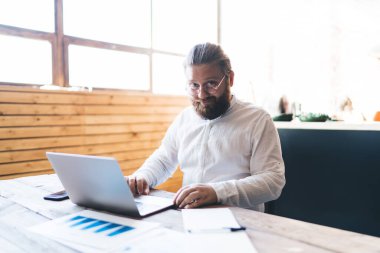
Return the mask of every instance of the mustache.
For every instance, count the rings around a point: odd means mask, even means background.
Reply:
[[[208,96],[210,97],[207,97],[203,99],[194,99],[193,102],[198,103],[202,103],[204,101],[209,101],[207,102],[211,101],[215,101],[213,102],[217,101],[216,97],[212,96]]]
[[[224,113],[226,112],[230,105],[230,90],[227,88],[223,94],[218,98],[214,96],[209,96],[205,98],[202,99],[198,98],[193,98],[192,100],[192,104],[196,112],[203,118],[212,120],[218,117]]]

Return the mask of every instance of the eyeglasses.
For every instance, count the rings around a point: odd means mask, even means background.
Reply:
[[[203,84],[203,88],[208,92],[211,93],[215,93],[218,89],[224,80],[226,76],[225,74],[222,79],[219,82],[215,80],[210,80]],[[192,82],[193,83],[188,83],[187,88],[188,91],[194,94],[198,94],[201,89],[201,84],[196,83]]]

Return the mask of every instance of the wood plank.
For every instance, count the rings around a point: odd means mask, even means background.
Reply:
[[[132,105],[125,106],[119,105],[101,105],[103,106],[95,105],[67,105],[53,104],[49,105],[43,104],[31,104],[27,105],[23,104],[6,104],[2,103],[4,104],[0,104],[0,115],[111,115],[152,114],[177,114],[182,111],[184,107],[178,106],[163,106],[157,105],[153,107],[148,105],[138,105],[140,106]]]
[[[37,171],[29,172],[25,173],[21,172],[21,173],[2,176],[1,175],[4,170],[0,164],[0,179],[10,179],[19,177],[36,175],[49,174],[54,173],[53,169],[45,170],[39,170],[40,168],[51,165],[46,161],[39,161],[35,163],[23,163],[22,166],[27,165],[31,168],[35,168],[36,166]],[[172,192],[176,192],[182,185],[182,174],[178,169],[173,176],[169,180],[155,188]],[[120,162],[120,166],[122,170],[122,173],[126,176],[131,174],[137,170],[144,162],[147,159],[143,158],[144,159],[139,159],[127,161]],[[148,152],[144,154],[137,152],[134,157],[139,157],[139,154],[142,158],[145,155],[149,155]]]
[[[0,205],[3,206],[2,203],[7,202],[13,204],[4,209],[0,216],[0,224],[1,252],[50,252],[53,248],[55,252],[76,252],[47,238],[42,237],[37,234],[32,233],[26,228],[48,221],[49,219],[23,206],[3,197],[0,197]],[[15,247],[11,247],[6,244],[4,246],[3,242],[4,240]]]
[[[241,225],[247,227],[246,233],[259,252],[309,252],[314,253],[339,252],[380,252],[380,238],[365,235],[327,227],[295,220],[253,211],[236,207],[229,207]],[[53,182],[57,175],[51,175],[51,178],[43,176],[47,183],[30,185],[19,180],[11,183],[0,181],[1,194],[0,201],[0,238],[4,238],[13,244],[20,245],[25,252],[44,251],[51,249],[61,252],[66,252],[64,248],[55,247],[54,242],[43,238],[35,238],[27,233],[24,228],[48,220],[44,217],[56,218],[61,217],[65,211],[71,213],[78,211],[59,205],[70,201],[65,201],[60,203],[43,201],[41,197],[46,193],[45,187]],[[143,219],[147,221],[162,223],[164,227],[183,232],[183,224],[180,211],[174,210],[169,210]],[[171,194],[154,191],[153,196],[174,196]],[[45,245],[44,249],[39,245]]]
[[[6,127],[0,128],[0,139],[10,139],[21,138],[40,137],[63,136],[81,135],[85,134],[85,130],[86,126],[49,126],[43,127],[36,126],[38,127]],[[102,129],[106,127],[93,126],[93,127]],[[114,127],[112,126],[106,126],[109,127]],[[102,133],[107,133],[106,131]]]
[[[93,125],[106,124],[104,125],[139,123],[157,123],[172,122],[177,114],[173,115],[164,115],[151,114],[147,115],[115,115],[107,116],[99,115],[101,116],[93,115],[69,115],[71,116],[64,115],[58,116],[54,115],[50,116],[4,116],[0,117],[0,127],[18,127],[41,126],[56,126],[79,125]]]
[[[21,253],[25,253],[26,251],[23,250],[16,245],[18,245],[16,242],[8,241],[8,239],[4,237],[9,236],[9,231],[6,227],[6,229],[2,229],[3,231],[7,231],[7,235],[2,235],[3,232],[0,232],[0,242],[1,248],[3,252]],[[0,221],[0,228],[4,227]]]
[[[51,167],[50,163],[46,160],[39,160],[41,161],[36,161],[20,162],[14,163],[0,164],[0,175],[12,175],[16,174],[33,172],[44,171],[44,172],[50,169],[51,169]],[[120,161],[119,160],[119,164],[122,170],[128,172],[133,171],[140,167],[146,159],[134,159],[136,160]]]
[[[0,116],[0,127],[4,127],[35,126],[55,126],[59,125],[63,126],[68,125],[79,125],[83,124],[84,116]]]
[[[0,102],[5,103],[10,103],[33,104],[65,104],[80,105],[84,103],[85,98],[84,93],[80,94],[70,93],[54,93],[44,92],[43,90],[37,89],[33,90],[36,92],[32,92],[27,88],[20,88],[14,91],[7,91],[11,88],[1,89],[2,86],[0,84]],[[28,90],[29,92],[24,92]]]
[[[38,187],[31,187],[27,185],[16,180],[2,180],[0,184],[2,190],[0,195],[10,200],[36,212],[42,215],[47,218],[52,219],[66,215],[75,212],[85,209],[82,207],[80,207],[74,204],[70,201],[61,201],[57,202],[53,201],[47,201],[43,199],[43,195],[44,196],[51,193]],[[62,185],[60,183],[57,185],[57,189],[62,189]]]
[[[132,141],[151,140],[158,140],[163,138],[165,132],[144,132],[140,133],[128,133],[124,134],[102,135],[77,136],[61,137],[34,138],[26,139],[0,140],[0,151],[11,151],[33,149],[42,149],[62,147],[76,146],[85,145],[102,144],[109,143],[119,143]]]
[[[178,114],[168,115],[170,114],[165,115],[161,115],[154,114],[150,115],[123,115],[97,116],[88,115],[84,116],[84,123],[87,124],[93,125],[94,124],[118,124],[139,123],[146,123],[167,122],[172,122],[177,115]]]
[[[165,183],[161,184],[156,187],[158,189],[167,191],[172,192],[174,193],[178,191],[182,186],[183,173],[179,170],[181,169],[177,169],[171,178],[168,179]]]
[[[105,93],[95,91],[91,93],[85,92],[52,91],[28,88],[29,87],[4,87],[0,85],[0,102],[7,103],[47,104],[75,104],[98,105],[155,105],[180,106],[182,107],[190,105],[188,98],[184,96],[179,96],[157,95],[146,93],[144,95],[121,91],[116,91]]]
[[[149,105],[129,106],[113,105],[101,106],[97,106],[84,106],[84,113],[87,115],[97,115],[101,114],[108,115],[133,114],[141,115],[142,114],[177,114],[183,110],[185,106],[167,106],[157,105],[153,106]]]
[[[51,169],[47,170],[45,170],[32,172],[28,172],[13,174],[1,175],[1,172],[0,175],[0,180],[6,180],[13,179],[30,176],[35,176],[47,174],[52,174],[55,172]]]
[[[24,173],[39,172],[44,172],[49,171],[49,173],[53,173],[53,171],[50,164],[47,160],[41,160],[39,161],[32,161],[16,163],[0,164],[0,175],[6,176],[7,175],[12,175]]]
[[[231,207],[231,209],[240,224],[244,224],[253,235],[254,231],[250,228],[271,234],[275,234],[295,241],[321,248],[323,250],[334,252],[380,252],[380,239],[375,237],[365,235],[310,223],[300,221],[273,215],[257,212],[246,212],[243,208]]]
[[[64,136],[82,135],[105,134],[113,134],[135,132],[145,132],[162,131],[166,131],[170,124],[167,122],[159,122],[157,123],[140,124],[114,125],[108,125],[100,126],[96,125],[72,126],[60,126],[38,127],[8,127],[0,128],[0,139],[13,139],[18,138],[41,137]]]
[[[158,148],[161,142],[161,138],[160,140],[156,140],[136,141],[132,142],[128,141],[127,143],[107,144],[90,145],[73,147],[49,148],[43,149],[16,151],[10,151],[0,152],[0,163],[18,162],[34,160],[41,160],[46,159],[46,151],[54,152],[71,153],[76,154],[95,155],[110,154],[120,152],[127,154],[131,151],[145,150],[150,149],[150,150]]]
[[[85,114],[85,108],[81,105],[64,105],[54,104],[50,105],[32,104],[6,104],[2,103],[4,104],[0,104],[0,115],[81,115]]]
[[[140,105],[163,105],[182,106],[186,106],[190,105],[188,98],[183,96],[168,96],[160,95],[138,96],[129,96],[123,95],[119,93],[109,95],[103,94],[98,94],[86,97],[85,104],[94,104],[117,105],[127,104]]]
[[[144,159],[144,161],[156,150],[154,149],[147,149],[143,150],[139,150],[126,152],[124,151],[120,152],[106,153],[99,154],[99,156],[113,157],[119,161],[126,161],[138,159]]]
[[[25,253],[28,252],[63,252],[68,253],[73,252],[79,252],[70,248],[38,234],[32,233],[25,228],[42,223],[42,221],[38,221],[40,222],[26,225],[5,224],[2,222],[0,222],[0,236],[15,246],[18,250],[8,250],[5,244],[1,246],[2,252],[10,252],[14,253],[21,252]],[[22,209],[22,214],[19,209],[12,218],[12,220],[22,220],[27,221],[29,216],[32,215],[39,216],[35,213],[26,209]]]
[[[147,159],[143,158],[145,159],[139,159],[124,161],[119,161],[119,164],[121,169],[123,173],[128,173],[130,174],[137,170],[145,161]]]

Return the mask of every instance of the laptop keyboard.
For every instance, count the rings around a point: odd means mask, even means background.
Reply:
[[[140,215],[143,215],[148,214],[154,212],[171,205],[172,200],[158,197],[150,196],[137,196],[139,197],[135,197],[135,202]]]
[[[143,214],[151,212],[152,210],[156,210],[160,208],[160,206],[159,205],[143,203],[136,201],[136,205],[138,209],[139,213],[143,215]]]

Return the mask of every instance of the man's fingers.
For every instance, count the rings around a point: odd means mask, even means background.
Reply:
[[[125,179],[127,182],[133,195],[143,195],[141,194],[148,195],[150,191],[150,189],[148,183],[144,177],[140,176],[135,176],[131,175],[129,176],[125,176]]]
[[[144,188],[144,184],[145,180],[143,178],[139,178],[138,180],[137,178],[137,188],[136,186],[137,190],[137,194],[141,195],[142,194],[143,194],[145,189]]]
[[[189,188],[189,186],[185,186],[181,188],[180,188],[175,195],[173,201],[173,203],[177,205],[176,203],[179,196],[182,192],[184,190],[188,188]]]
[[[146,182],[144,185],[144,187],[143,194],[148,195],[150,191],[149,186]]]
[[[133,195],[136,195],[136,178],[132,176],[130,177],[129,178],[129,186],[131,191]]]
[[[199,192],[195,190],[196,191],[191,192],[186,196],[185,197],[179,204],[179,208],[183,208],[187,205],[191,205],[199,201],[202,197],[199,193]]]
[[[195,208],[202,206],[205,202],[205,199],[203,198],[199,198],[201,199],[198,199],[190,203],[183,207],[186,209]]]
[[[177,206],[181,206],[180,205],[184,200],[191,192],[196,191],[196,189],[192,187],[190,187],[185,189],[184,189],[180,192],[175,201],[175,203]]]

